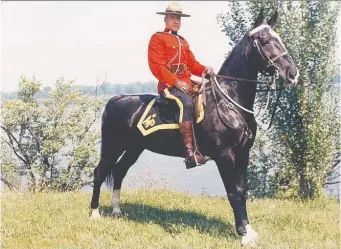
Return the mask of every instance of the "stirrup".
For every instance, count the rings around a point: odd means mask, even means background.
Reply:
[[[196,165],[192,165],[188,157],[187,161],[186,159],[184,160],[186,167],[186,169],[190,169],[195,167],[199,165],[195,157],[195,155],[192,157],[194,157],[194,161]]]
[[[197,165],[197,166],[205,164],[205,163],[211,159],[211,158],[207,156],[203,156],[198,150],[196,150],[192,153],[194,154],[195,161]],[[197,154],[200,155],[203,159],[203,160],[199,165],[199,162],[197,160],[195,155]]]

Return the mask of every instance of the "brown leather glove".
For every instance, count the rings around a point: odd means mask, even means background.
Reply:
[[[206,70],[207,75],[208,73],[212,78],[215,74],[212,67],[206,67],[205,72]]]
[[[189,88],[188,84],[185,82],[181,80],[179,80],[175,83],[175,87],[181,91],[185,93],[189,94],[190,89]]]
[[[212,78],[215,74],[212,67],[206,67],[205,71],[204,72],[205,76],[203,77],[206,79],[210,79],[211,76]]]
[[[197,85],[193,85],[193,93],[198,93],[199,90],[199,86]]]

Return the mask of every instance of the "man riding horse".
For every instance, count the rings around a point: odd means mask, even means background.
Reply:
[[[100,189],[105,180],[113,184],[112,207],[112,215],[121,217],[120,202],[120,195],[123,181],[130,167],[135,164],[143,151],[148,150],[159,154],[177,157],[183,157],[182,140],[186,143],[188,162],[194,164],[195,158],[192,141],[192,126],[190,98],[187,94],[192,91],[192,86],[189,78],[191,74],[199,75],[204,72],[212,74],[210,85],[206,84],[205,94],[206,98],[205,114],[202,121],[196,125],[197,145],[203,153],[211,158],[216,164],[226,191],[229,202],[234,214],[236,232],[241,236],[241,245],[246,246],[255,246],[258,236],[249,221],[246,205],[247,193],[246,177],[250,156],[250,151],[254,143],[257,132],[257,125],[253,110],[256,98],[257,84],[263,84],[267,86],[278,78],[282,84],[291,85],[297,85],[299,73],[295,64],[280,37],[274,30],[277,22],[277,10],[266,23],[262,10],[252,25],[236,44],[223,63],[217,75],[197,62],[189,49],[187,42],[176,33],[180,26],[179,17],[184,16],[178,5],[172,4],[162,14],[166,15],[165,21],[166,27],[164,32],[154,34],[150,42],[149,51],[149,59],[151,70],[159,78],[159,93],[167,97],[168,93],[179,96],[176,102],[181,106],[180,98],[184,104],[189,106],[184,115],[180,115],[183,139],[178,132],[173,129],[164,128],[152,135],[147,136],[140,132],[139,125],[149,107],[154,115],[158,110],[152,106],[158,97],[152,94],[132,95],[117,95],[108,100],[102,116],[101,137],[101,158],[94,172],[94,185],[91,203],[91,218],[100,218],[99,207]],[[271,79],[264,81],[257,81],[258,73],[264,73],[269,74]],[[177,62],[172,69],[173,61]],[[205,158],[198,161],[204,162]]]
[[[181,26],[181,17],[189,17],[190,15],[182,13],[182,9],[177,2],[173,2],[167,6],[165,12],[157,12],[157,14],[164,15],[165,28],[163,32],[158,32],[152,35],[149,43],[148,52],[148,60],[150,69],[154,76],[159,80],[158,85],[158,92],[162,98],[168,98],[170,96],[179,100],[183,106],[183,115],[179,117],[179,124],[182,141],[186,149],[185,154],[185,161],[187,169],[195,167],[206,163],[210,158],[202,155],[199,151],[194,151],[193,147],[193,107],[191,94],[195,91],[190,78],[192,74],[198,76],[202,76],[205,74],[214,75],[212,67],[206,67],[198,62],[190,49],[187,41],[177,33]]]

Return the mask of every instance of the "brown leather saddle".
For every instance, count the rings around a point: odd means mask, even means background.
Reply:
[[[179,129],[179,125],[180,107],[177,102],[172,99],[165,98],[158,95],[148,103],[145,110],[140,119],[137,125],[138,128],[144,136],[148,135],[158,130],[167,129]],[[193,81],[192,82],[196,91],[192,94],[193,108],[193,120],[195,124],[199,123],[203,120],[204,116],[204,108],[206,103],[205,94],[205,86],[199,82]]]

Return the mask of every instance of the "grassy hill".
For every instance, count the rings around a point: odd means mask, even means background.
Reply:
[[[1,248],[16,249],[27,248],[79,249],[94,248],[98,249],[119,248],[172,248],[176,249],[201,248],[240,248],[240,239],[235,232],[233,214],[228,202],[225,198],[203,196],[190,196],[189,194],[162,190],[131,190],[122,192],[122,210],[126,215],[119,219],[107,216],[111,211],[110,203],[111,197],[110,192],[102,192],[100,203],[100,208],[104,216],[99,220],[90,220],[88,215],[91,194],[87,192],[67,193],[48,193],[34,194],[26,193],[22,195],[6,192],[2,193],[1,201]],[[252,226],[259,234],[258,248],[275,249],[340,249],[340,206],[336,200],[319,200],[307,202],[265,199],[258,199],[247,203]]]

